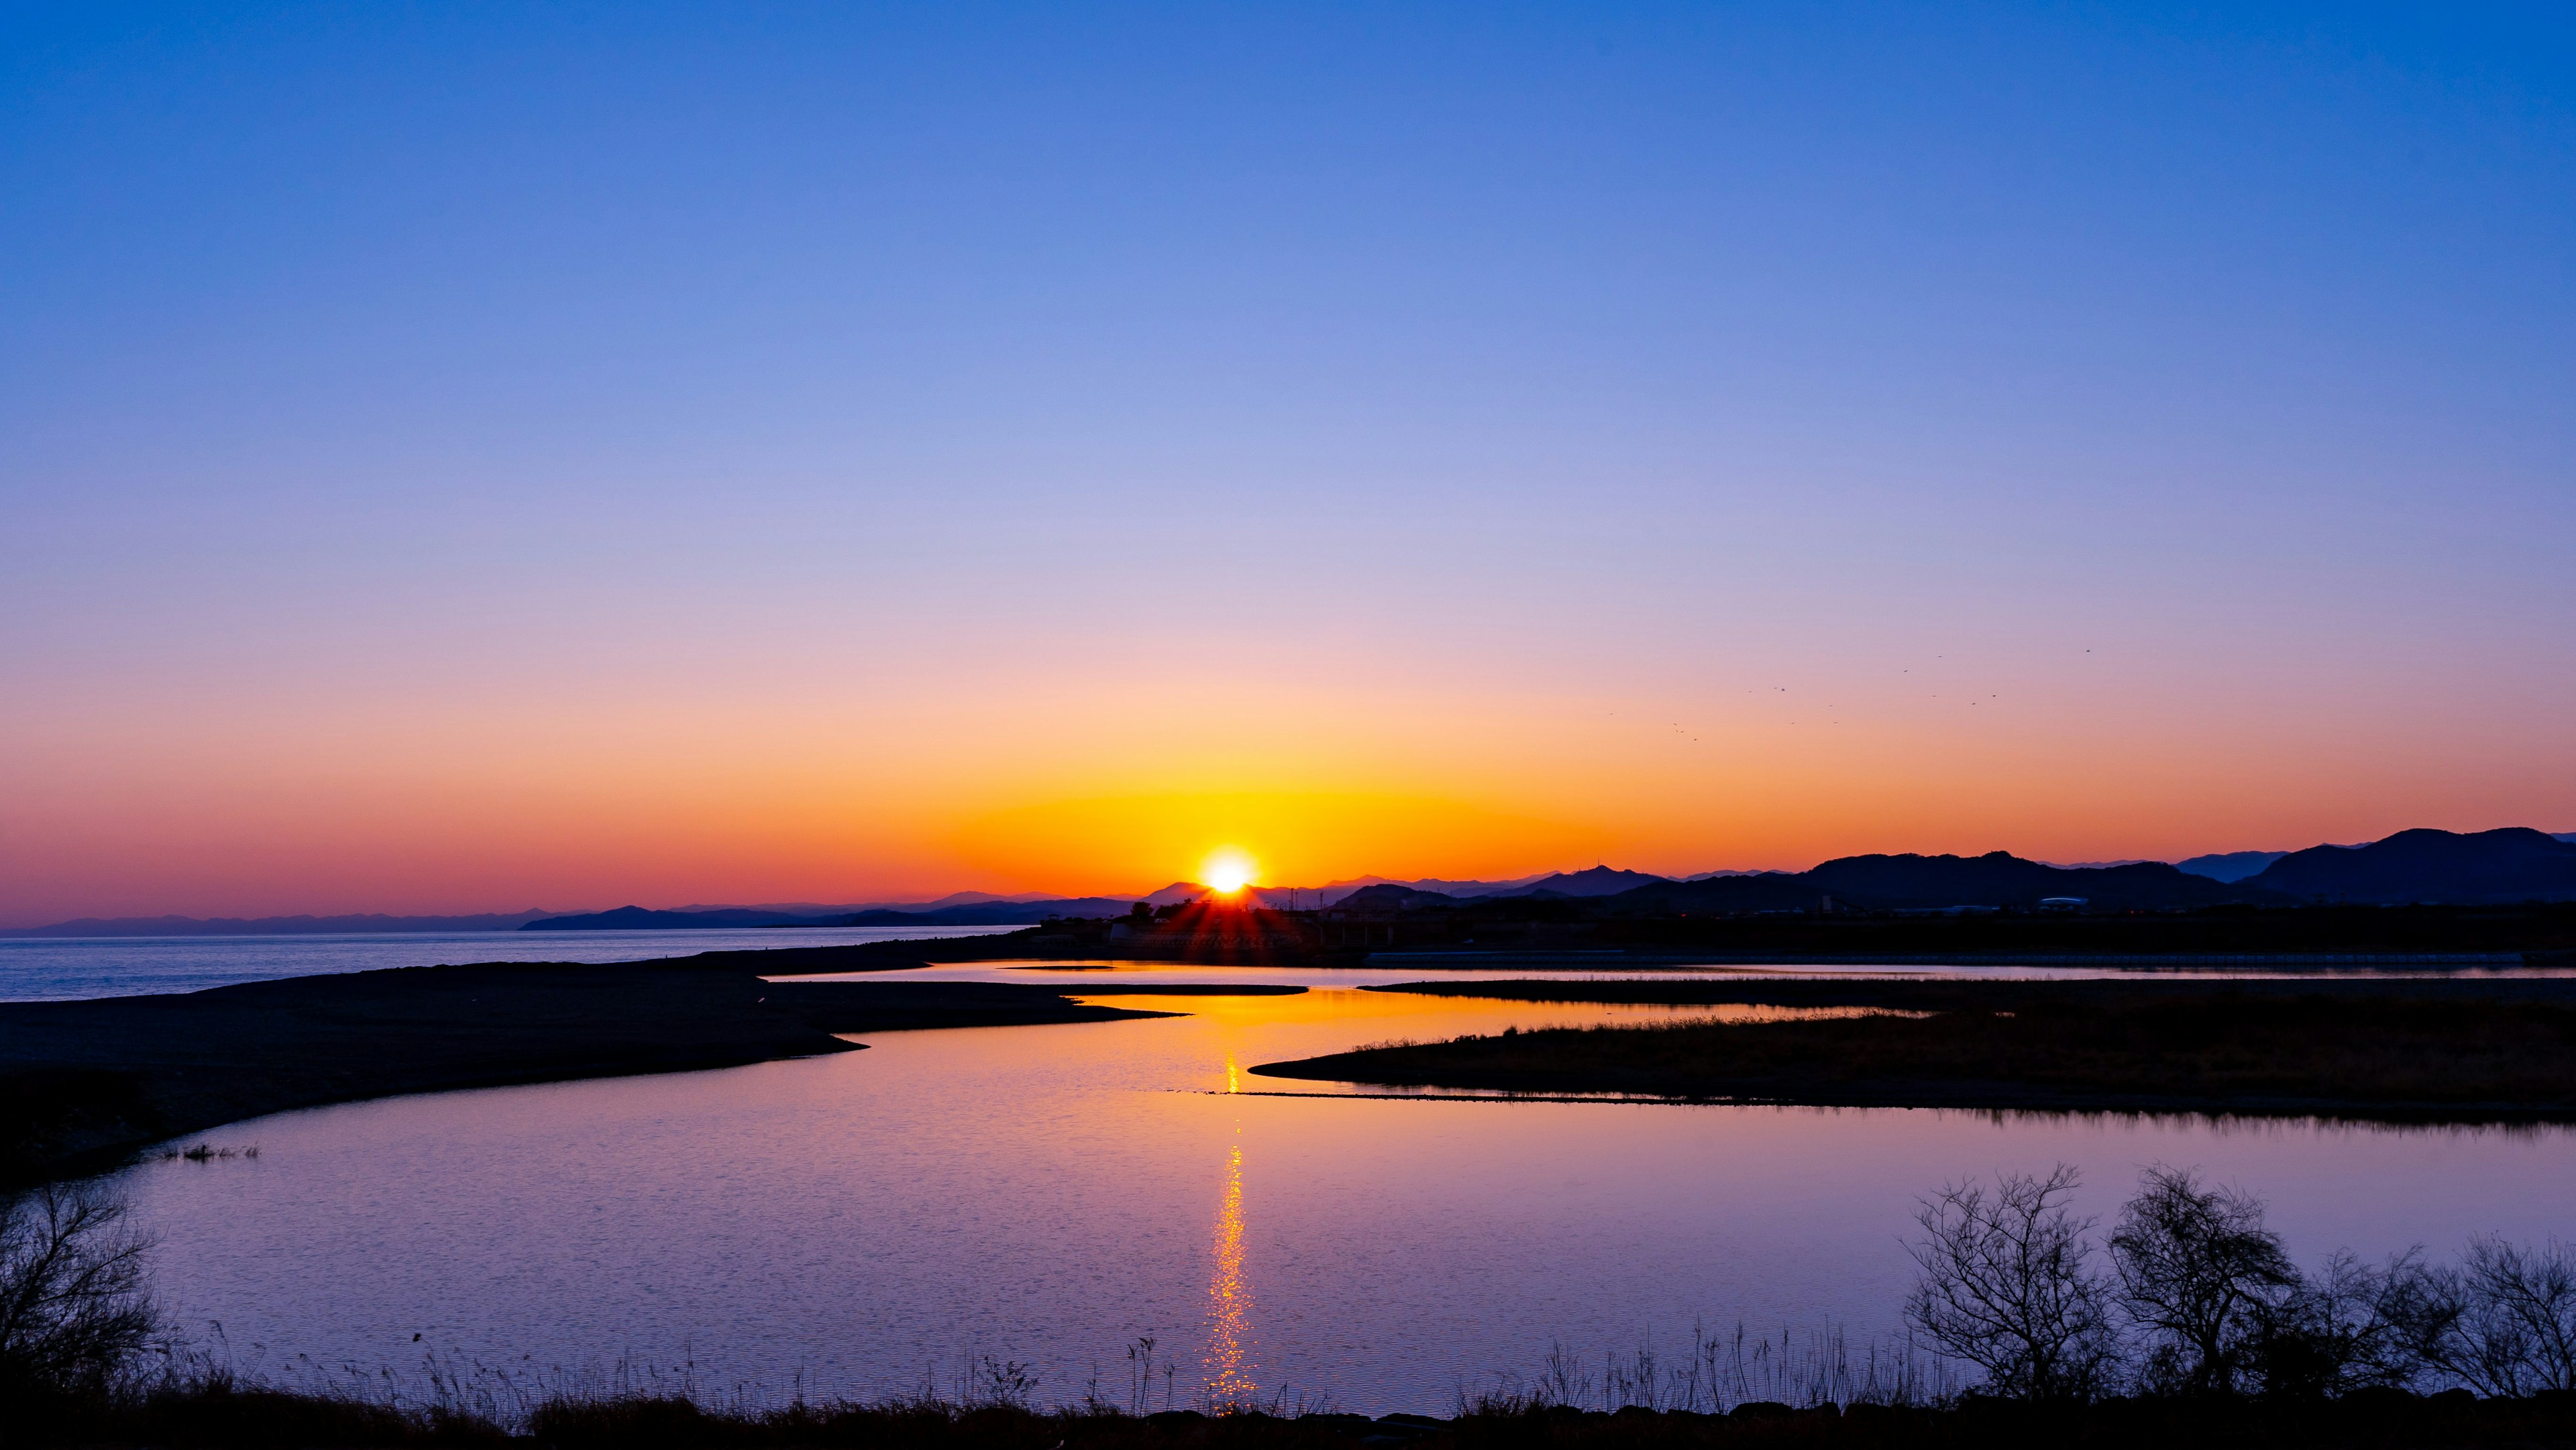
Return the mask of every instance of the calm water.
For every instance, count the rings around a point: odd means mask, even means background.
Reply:
[[[251,981],[423,965],[512,961],[613,962],[726,950],[748,950],[986,934],[1015,928],[895,928],[407,933],[325,935],[38,938],[0,939],[0,1001],[50,1000],[190,991]]]
[[[2261,1193],[2303,1260],[2341,1245],[2376,1254],[2421,1241],[2447,1253],[2472,1231],[2576,1235],[2576,1136],[2564,1131],[2434,1131],[2286,1124],[1369,1096],[1244,1072],[1250,1065],[1392,1039],[1665,1015],[1669,1011],[1455,1001],[1333,988],[1293,997],[1114,999],[1192,1014],[1148,1021],[871,1035],[865,1052],[725,1071],[448,1094],[285,1114],[205,1136],[263,1149],[257,1160],[151,1163],[126,1174],[155,1233],[165,1298],[201,1334],[218,1321],[237,1364],[290,1376],[343,1365],[410,1375],[427,1357],[524,1376],[627,1364],[667,1375],[692,1362],[701,1389],[865,1394],[909,1390],[982,1354],[1034,1364],[1043,1400],[1074,1399],[1096,1370],[1111,1398],[1126,1398],[1128,1344],[1151,1335],[1187,1402],[1211,1384],[1230,1394],[1326,1396],[1345,1408],[1443,1410],[1457,1387],[1536,1371],[1554,1341],[1591,1353],[1686,1340],[1693,1323],[1767,1331],[1840,1323],[1860,1338],[1892,1330],[1911,1268],[1900,1247],[1915,1195],[1960,1174],[2081,1164],[2093,1210],[2110,1209],[2145,1164],[2193,1164]],[[1187,980],[1276,981],[1281,973],[1192,968]]]

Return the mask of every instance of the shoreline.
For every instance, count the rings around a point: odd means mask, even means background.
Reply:
[[[686,958],[619,964],[501,963],[401,968],[254,982],[187,993],[0,1004],[0,1184],[104,1171],[151,1144],[277,1112],[407,1094],[719,1068],[861,1050],[836,1033],[1113,1021],[1173,1014],[1076,1003],[1071,998],[1135,994],[1126,986],[890,982],[770,983],[736,965]],[[1155,995],[1192,995],[1190,984],[1161,984]]]
[[[1784,980],[1422,982],[1369,990],[1502,1000],[1877,1009],[1879,1015],[1764,1023],[1685,1022],[1554,1029],[1378,1047],[1250,1067],[1257,1077],[1474,1092],[1625,1096],[1645,1100],[1852,1108],[1917,1108],[2056,1113],[2141,1113],[2469,1124],[2576,1123],[2576,980],[2530,979],[2276,982]]]
[[[112,1168],[141,1147],[270,1113],[414,1093],[717,1068],[859,1049],[836,1033],[1116,1020],[1153,1014],[1071,1000],[1129,995],[1188,995],[1205,987],[1070,980],[1040,983],[814,982],[795,978],[1030,956],[1030,932],[832,946],[731,950],[608,965],[508,962],[401,968],[260,981],[183,993],[0,1004],[0,1182]],[[2514,1097],[2354,1100],[2333,1094],[2039,1089],[1997,1078],[1677,1081],[1608,1064],[1462,1071],[1454,1044],[1441,1065],[1397,1064],[1386,1052],[1438,1052],[1416,1047],[1259,1065],[1255,1074],[1379,1085],[1844,1107],[1929,1107],[2066,1112],[2195,1112],[2316,1116],[2361,1111],[2396,1121],[2561,1121],[2576,1116],[2576,1092],[2540,1105]],[[1760,977],[1721,970],[1689,978],[1646,981],[1423,981],[1368,989],[1534,1001],[1880,1007],[1945,1013],[2226,996],[2239,1002],[2301,996],[2576,1006],[2576,978],[2475,976],[2196,981],[2148,971],[2089,980]],[[1590,954],[1532,954],[1530,964],[1606,966]],[[1304,989],[1225,984],[1232,996]]]

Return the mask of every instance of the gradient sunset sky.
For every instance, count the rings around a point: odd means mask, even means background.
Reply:
[[[1233,844],[1274,884],[1360,874],[1502,876],[1606,862],[1660,872],[1807,864],[1854,851],[2009,851],[2062,862],[2355,841],[2411,826],[2576,828],[2576,23],[2564,5],[656,6],[12,7],[0,38],[0,925],[92,914],[491,910],[1157,887]]]

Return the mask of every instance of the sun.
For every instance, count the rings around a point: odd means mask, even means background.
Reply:
[[[1250,884],[1256,874],[1253,862],[1243,853],[1232,848],[1223,848],[1211,854],[1204,863],[1201,872],[1202,883],[1222,894],[1232,895]]]

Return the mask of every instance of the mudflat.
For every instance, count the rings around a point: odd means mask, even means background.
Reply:
[[[145,1144],[271,1112],[395,1094],[591,1077],[705,1069],[856,1049],[832,1034],[913,1028],[1093,1021],[1161,1014],[1074,1003],[1063,989],[1006,983],[767,983],[736,961],[678,960],[604,965],[511,963],[424,967],[258,982],[192,993],[0,1005],[0,1175],[23,1179],[105,1164]]]
[[[1617,1001],[1883,1009],[1888,1015],[1732,1024],[1705,1021],[1536,1031],[1369,1049],[1251,1068],[1256,1075],[1390,1086],[1827,1105],[2325,1116],[2424,1121],[2576,1121],[2576,983],[2559,978],[2481,981],[2291,983],[1773,981],[1424,983],[1385,989],[1530,1000]]]

